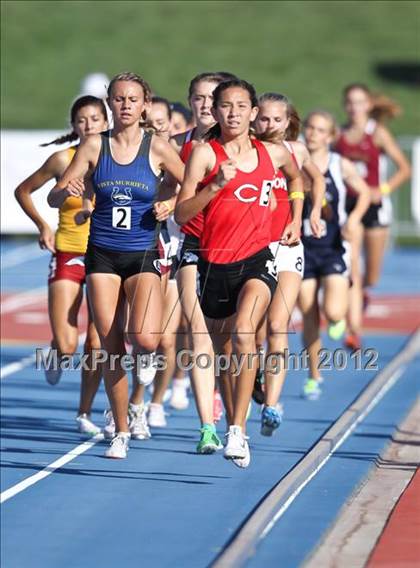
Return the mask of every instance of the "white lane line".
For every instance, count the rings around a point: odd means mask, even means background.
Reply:
[[[240,568],[244,566],[252,555],[256,554],[258,543],[267,535],[308,483],[311,481],[348,437],[395,384],[413,359],[420,354],[420,327],[412,335],[400,352],[381,370],[356,399],[332,425],[298,464],[293,467],[272,489],[240,528],[237,533],[212,563],[211,568]]]
[[[29,366],[36,361],[36,353],[33,353],[32,355],[24,357],[19,360],[1,367],[0,372],[0,380],[1,380],[12,374],[17,372]],[[85,341],[86,337],[86,332],[84,332],[78,336],[78,344],[79,346]],[[47,355],[51,347],[47,347],[43,349],[43,354]]]
[[[8,297],[2,302],[0,307],[2,315],[8,313],[15,311],[21,308],[26,307],[33,304],[37,304],[43,299],[47,300],[47,290],[44,284],[44,286],[27,291],[21,292]]]
[[[26,261],[33,260],[40,257],[45,254],[45,250],[40,249],[38,243],[30,243],[30,244],[21,246],[7,252],[2,255],[1,260],[2,269],[10,268],[18,265]]]
[[[27,367],[36,361],[36,355],[32,354],[23,358],[19,361],[14,362],[1,367],[0,372],[0,380],[1,380],[12,374],[17,372]],[[42,352],[46,355],[50,348],[45,348]]]
[[[355,421],[343,434],[329,453],[319,464],[313,472],[302,482],[285,502],[265,528],[260,536],[260,540],[264,539],[287,510],[296,498],[310,481],[314,478],[329,460],[332,456],[352,433],[355,429],[366,417],[370,412],[381,400],[384,396],[398,380],[402,375],[407,366],[404,366],[393,373],[388,381],[381,389],[371,402]]]
[[[39,472],[27,478],[1,493],[0,498],[0,505],[28,488],[38,482],[52,474],[55,471],[70,462],[74,459],[87,451],[100,441],[103,440],[103,434],[98,434],[91,439],[77,446],[61,457],[47,466]]]

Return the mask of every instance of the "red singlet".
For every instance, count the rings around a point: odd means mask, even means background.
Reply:
[[[181,232],[185,234],[192,235],[199,238],[202,232],[203,228],[204,221],[202,212],[200,212],[187,223],[181,227]],[[183,162],[186,163],[192,151],[193,147],[193,141],[191,140],[193,133],[194,129],[187,132],[182,148],[181,147],[180,157]]]
[[[287,183],[286,177],[280,168],[277,172],[273,182],[273,190],[277,203],[277,207],[272,213],[271,242],[276,242],[280,240],[286,227],[292,221],[292,216],[291,205],[289,201]],[[291,144],[284,142],[284,144],[291,154],[298,168],[299,167]]]
[[[268,246],[271,241],[271,219],[270,196],[275,170],[270,156],[263,143],[257,140],[252,140],[252,144],[256,148],[258,155],[258,166],[251,172],[244,172],[238,169],[235,178],[228,183],[216,195],[204,210],[204,226],[200,241],[201,256],[208,262],[223,264],[233,263],[249,257]],[[210,144],[216,156],[216,162],[212,172],[199,184],[203,187],[211,183],[217,173],[220,163],[229,159],[222,145],[213,139]]]
[[[344,132],[341,133],[335,147],[336,151],[344,157],[354,162],[359,174],[366,182],[371,187],[379,187],[379,160],[381,152],[374,142],[373,135],[376,128],[376,122],[370,118],[366,125],[364,135],[358,144],[350,144],[347,140]]]

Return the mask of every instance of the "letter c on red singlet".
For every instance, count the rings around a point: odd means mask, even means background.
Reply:
[[[253,185],[249,184],[244,184],[235,190],[234,195],[241,201],[245,203],[248,203],[256,201],[257,197],[255,196],[251,197],[247,197],[247,198],[242,196],[241,193],[244,189],[250,189],[257,192],[259,191],[257,187]]]

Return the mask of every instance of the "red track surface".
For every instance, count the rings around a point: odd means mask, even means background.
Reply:
[[[367,565],[367,568],[413,568],[420,566],[420,469],[417,472],[400,498],[392,513],[373,553]]]
[[[46,292],[41,292],[32,296],[15,294],[5,294],[1,296],[2,308],[1,335],[3,342],[15,343],[19,342],[30,343],[40,345],[49,343],[51,336],[48,317]],[[420,324],[420,295],[380,295],[372,298],[365,319],[365,330],[384,331],[391,333],[412,333]],[[85,331],[86,323],[86,308],[83,304],[79,319],[79,328],[81,332]],[[299,328],[297,323],[294,328]]]
[[[2,342],[15,343],[29,343],[41,346],[50,342],[51,338],[51,334],[48,313],[47,294],[46,291],[42,293],[36,293],[32,297],[27,294],[1,294],[1,309],[2,313],[1,322],[1,334]],[[79,329],[81,333],[86,330],[87,315],[86,306],[84,300],[79,316]]]

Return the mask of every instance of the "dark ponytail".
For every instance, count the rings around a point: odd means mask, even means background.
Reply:
[[[106,121],[107,119],[107,113],[105,105],[102,99],[89,95],[78,98],[73,104],[70,111],[70,122],[73,127],[75,123],[78,112],[82,109],[87,106],[94,106],[98,107],[103,116]],[[46,147],[53,144],[58,145],[78,140],[79,136],[73,129],[71,132],[62,136],[57,138],[51,142],[40,144],[41,147]]]

